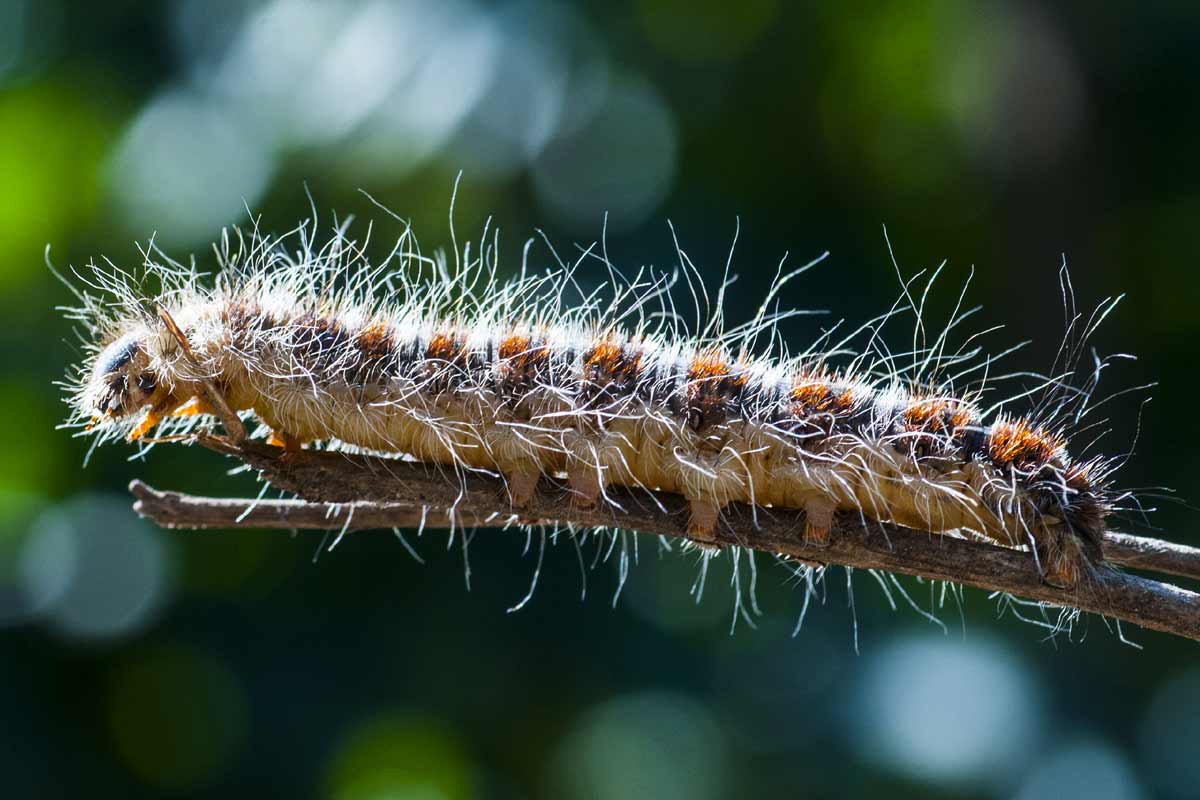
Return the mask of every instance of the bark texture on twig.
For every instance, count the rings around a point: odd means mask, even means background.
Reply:
[[[1182,545],[1158,539],[1113,532],[1106,535],[1103,545],[1105,558],[1112,563],[1131,568],[1200,580],[1200,548]]]
[[[131,485],[137,512],[168,528],[255,527],[349,530],[418,526],[499,527],[506,524],[568,524],[581,528],[605,526],[686,539],[687,501],[678,495],[615,487],[608,490],[608,502],[588,509],[577,506],[562,483],[543,479],[528,506],[513,510],[501,480],[421,463],[363,455],[316,451],[288,452],[256,442],[235,443],[220,437],[200,436],[203,445],[246,462],[277,487],[305,500],[259,501],[200,498],[156,490],[138,481]],[[828,546],[806,545],[797,533],[804,530],[804,512],[788,509],[765,509],[736,504],[728,509],[717,531],[717,544],[740,546],[781,555],[800,561],[882,570],[957,583],[1093,613],[1200,641],[1200,594],[1174,586],[1101,566],[1092,580],[1071,591],[1044,583],[1030,553],[874,522],[864,526],[858,515],[844,514],[837,516]],[[1194,577],[1200,574],[1200,550],[1124,535],[1112,535],[1104,547],[1110,562]]]

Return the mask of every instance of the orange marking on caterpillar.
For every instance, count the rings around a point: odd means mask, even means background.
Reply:
[[[989,441],[989,454],[993,462],[1002,465],[1012,465],[1023,470],[1061,460],[1065,453],[1065,440],[1060,436],[1035,427],[1025,419],[1000,420],[992,426]]]
[[[914,400],[903,412],[904,419],[909,430],[940,434],[954,431],[972,423],[975,416],[972,408],[960,400],[941,397]]]
[[[141,439],[158,425],[162,418],[156,411],[152,410],[147,413],[144,420],[128,433],[128,440],[132,442]]]
[[[453,332],[435,334],[430,340],[425,350],[425,358],[430,361],[437,361],[449,363],[459,363],[465,359],[466,351],[465,342]]]
[[[796,411],[803,414],[818,414],[823,413],[842,414],[851,411],[855,404],[854,390],[848,389],[835,393],[828,376],[822,377],[798,376],[790,394]]]

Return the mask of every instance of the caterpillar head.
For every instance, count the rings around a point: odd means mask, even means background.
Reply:
[[[94,424],[103,420],[119,420],[137,413],[147,406],[153,407],[162,402],[168,392],[151,364],[152,360],[147,346],[149,337],[145,331],[135,331],[117,339],[98,352],[82,396],[81,411],[92,414]]]

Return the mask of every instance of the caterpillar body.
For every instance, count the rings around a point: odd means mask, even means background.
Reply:
[[[806,511],[805,540],[816,545],[828,541],[833,513],[841,509],[935,533],[970,535],[1030,550],[1047,582],[1074,587],[1101,564],[1100,544],[1115,497],[1106,485],[1113,459],[1074,460],[1067,452],[1065,401],[1043,405],[1049,412],[985,419],[976,394],[959,392],[937,367],[950,362],[943,339],[912,354],[925,367],[909,375],[870,366],[895,360],[861,351],[845,368],[831,367],[831,346],[792,357],[774,339],[773,299],[791,274],[778,279],[752,323],[724,332],[720,303],[701,334],[686,335],[660,278],[625,279],[589,249],[576,265],[500,280],[496,244],[454,251],[454,264],[420,255],[408,230],[384,263],[373,267],[341,228],[325,246],[315,247],[307,225],[282,238],[225,233],[216,249],[221,268],[211,280],[149,249],[141,278],[109,265],[79,275],[87,285],[72,316],[83,323],[87,356],[67,383],[73,423],[102,440],[141,437],[163,422],[163,431],[190,428],[209,408],[203,386],[216,385],[234,410],[253,413],[289,450],[331,443],[501,474],[514,507],[526,502],[542,474],[564,475],[578,504],[604,503],[606,486],[627,485],[681,493],[690,503],[689,535],[710,540],[724,506],[734,501]],[[571,307],[562,298],[579,286],[580,267],[592,257],[605,264],[608,296],[579,289],[583,301]],[[766,334],[772,339],[771,353],[756,344]],[[150,292],[143,287],[145,274],[160,284]],[[1051,395],[1064,384],[1047,380]]]

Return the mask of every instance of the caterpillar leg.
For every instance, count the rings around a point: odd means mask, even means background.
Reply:
[[[803,538],[806,544],[823,547],[828,545],[836,505],[828,499],[821,498],[807,501],[804,507],[806,520]]]
[[[597,467],[585,464],[576,467],[568,471],[568,485],[571,490],[573,501],[578,508],[591,508],[595,506],[604,488],[604,482],[601,470]]]
[[[212,407],[203,399],[199,397],[194,397],[171,410],[174,400],[169,397],[151,408],[146,417],[128,436],[129,441],[136,441],[143,438],[159,424],[163,419],[173,417],[187,417],[214,413]]]
[[[293,454],[301,451],[304,443],[303,440],[284,431],[273,431],[267,443],[271,445],[284,448],[287,454]]]
[[[128,435],[129,442],[136,441],[142,438],[154,428],[162,419],[162,415],[155,409],[151,409],[144,420],[134,429]]]
[[[541,471],[535,466],[531,465],[508,469],[504,471],[510,503],[514,508],[521,508],[527,506],[534,495],[536,491],[537,484],[541,476]]]
[[[172,417],[185,417],[209,414],[210,415],[216,412],[203,397],[195,396],[173,410],[169,415]]]
[[[151,431],[166,417],[176,415],[170,411],[175,402],[169,394],[165,397],[161,399],[149,409],[144,420],[128,434],[128,440],[132,442],[142,438]]]
[[[700,542],[716,542],[715,529],[720,517],[721,507],[707,499],[691,499],[689,507],[690,515],[687,533],[689,537]]]

